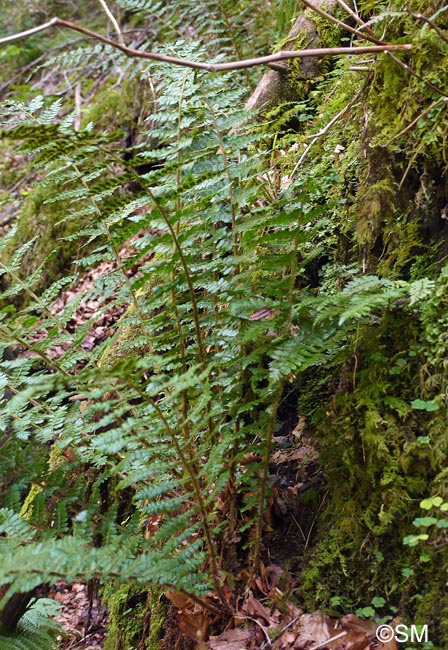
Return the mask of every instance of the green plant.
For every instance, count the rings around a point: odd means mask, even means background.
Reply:
[[[428,515],[416,518],[412,523],[417,528],[426,530],[428,532],[420,532],[416,534],[406,536],[403,540],[404,544],[411,547],[416,546],[422,542],[427,542],[432,538],[434,544],[439,547],[447,542],[446,535],[443,530],[448,528],[448,503],[444,502],[440,495],[425,499],[420,502],[420,506],[423,510],[428,512]],[[432,515],[429,515],[430,510],[436,511]],[[425,561],[425,555],[423,555],[423,561]]]
[[[4,408],[4,431],[19,455],[32,447],[38,470],[24,483],[38,482],[41,487],[27,498],[25,529],[14,511],[7,511],[7,533],[1,582],[10,585],[8,595],[60,577],[68,579],[96,577],[169,585],[199,596],[213,588],[223,607],[229,607],[222,587],[227,567],[222,544],[242,533],[255,570],[260,558],[263,513],[268,495],[268,466],[276,415],[284,384],[304,369],[332,358],[355,325],[408,292],[406,285],[368,277],[356,279],[339,294],[313,297],[298,287],[307,267],[317,254],[309,243],[320,228],[325,180],[302,187],[299,182],[268,203],[258,205],[256,197],[272,190],[258,173],[265,156],[259,131],[247,127],[243,110],[236,110],[241,93],[227,76],[217,79],[172,68],[159,83],[158,103],[164,110],[153,115],[151,136],[160,143],[156,151],[137,150],[135,158],[126,164],[115,151],[115,137],[72,131],[67,125],[54,123],[59,104],[8,105],[12,127],[4,131],[9,139],[22,140],[25,150],[60,190],[45,201],[70,203],[65,221],[85,216],[86,228],[66,239],[82,236],[94,244],[93,252],[77,262],[80,270],[106,261],[114,270],[94,283],[94,287],[60,312],[53,310],[56,297],[76,276],[60,280],[38,295],[35,291],[43,266],[25,281],[17,273],[28,243],[2,268],[7,287],[2,299],[24,293],[27,306],[17,311],[3,307],[0,333],[4,348],[14,345],[16,357],[2,362],[3,384],[9,395]],[[94,319],[71,331],[70,323],[79,303],[98,300],[100,316],[114,305],[130,305],[119,326],[134,332],[115,361],[109,340],[90,352],[82,346]],[[132,513],[123,521],[117,512],[118,493],[132,489]],[[146,517],[156,521],[156,531],[149,541],[142,538],[141,523]],[[17,482],[9,462],[4,467],[5,488],[12,493]],[[243,457],[256,446],[262,462],[242,465]],[[120,256],[121,246],[141,233],[125,259]],[[137,195],[125,190],[131,180],[139,187]],[[151,169],[141,176],[136,169],[146,163]],[[130,276],[127,269],[138,267],[138,273]],[[82,411],[75,396],[83,395]],[[74,458],[65,463],[60,452]]]
[[[63,629],[61,624],[52,618],[59,613],[59,606],[52,599],[41,598],[31,602],[30,607],[21,618],[15,631],[11,633],[7,633],[0,630],[0,650],[53,650],[58,647],[57,636],[60,635]]]
[[[396,139],[406,126],[399,110],[391,124],[376,93],[383,82],[388,99],[395,84],[403,97],[410,85],[386,57],[369,62],[369,75],[352,99],[355,76],[344,63],[314,93],[311,103],[293,109],[309,129],[319,129],[308,167],[296,173],[297,148],[287,152],[271,150],[268,127],[253,126],[245,109],[241,77],[215,76],[152,64],[133,67],[119,60],[134,83],[150,85],[153,99],[137,143],[123,155],[120,133],[105,133],[102,122],[73,131],[72,116],[61,118],[61,103],[42,98],[5,104],[2,115],[3,137],[21,149],[38,174],[41,204],[60,214],[61,238],[47,254],[61,259],[62,246],[76,242],[78,253],[73,272],[48,285],[45,259],[26,278],[25,260],[33,254],[34,238],[14,246],[14,230],[1,241],[2,298],[0,316],[2,415],[1,494],[2,602],[59,578],[130,583],[138,590],[149,584],[185,592],[213,613],[232,610],[229,594],[237,567],[257,572],[262,554],[263,515],[270,495],[269,465],[273,434],[284,388],[318,373],[320,390],[305,388],[301,403],[310,405],[333,501],[326,507],[321,530],[328,531],[303,584],[317,603],[349,606],[371,601],[364,615],[381,607],[378,593],[397,596],[401,589],[394,566],[385,572],[376,540],[382,538],[390,555],[413,502],[438,475],[446,452],[441,432],[445,431],[446,267],[428,277],[420,266],[417,280],[401,280],[422,244],[422,233],[408,222],[409,208],[402,195],[393,203],[400,170],[403,183],[415,163],[414,152],[404,169],[377,150],[386,136]],[[210,58],[218,49],[239,57],[248,24],[237,20],[251,9],[251,3],[198,3],[198,11],[211,10],[193,31],[207,40],[206,47],[190,40],[181,22],[192,3],[157,3],[155,21],[167,40],[180,30],[185,39],[162,49],[190,59]],[[122,314],[110,338],[89,349],[90,331],[115,308]],[[428,161],[435,142],[418,132],[413,139]],[[67,54],[66,64],[99,55],[96,46]],[[334,117],[348,121],[335,135],[319,142]],[[370,110],[379,122],[372,136],[365,132],[363,120]],[[97,273],[87,291],[75,291],[85,271]],[[95,302],[95,316],[79,324],[79,310]],[[425,81],[411,81],[427,100],[429,71],[424,64]],[[440,100],[424,117],[438,122],[445,105]],[[138,11],[149,3],[122,1],[123,10]],[[116,54],[106,50],[102,63],[111,66]],[[443,126],[437,125],[437,145],[444,139]],[[340,592],[341,576],[350,578],[344,593]],[[289,133],[281,143],[289,146],[297,135]],[[361,245],[359,265],[353,240]],[[383,277],[374,274],[376,259]]]
[[[2,362],[4,387],[10,395],[4,407],[4,432],[17,453],[35,453],[36,468],[20,490],[37,481],[41,487],[27,499],[25,528],[21,528],[17,509],[5,511],[4,563],[1,581],[11,585],[8,595],[60,577],[150,581],[201,595],[212,587],[226,607],[221,544],[243,529],[256,567],[260,556],[262,515],[268,492],[268,465],[272,434],[282,387],[290,374],[327,356],[327,342],[319,333],[307,339],[296,333],[295,284],[310,258],[305,246],[319,226],[321,188],[293,189],[271,205],[257,206],[254,198],[264,190],[257,172],[265,152],[258,150],[259,134],[245,126],[243,112],[235,109],[241,94],[228,77],[217,79],[173,69],[160,81],[158,102],[164,110],[153,116],[151,136],[159,142],[157,151],[137,151],[135,159],[126,165],[115,150],[114,138],[93,135],[89,130],[77,134],[54,120],[59,104],[45,106],[39,101],[27,107],[9,103],[8,114],[14,123],[5,133],[9,139],[22,140],[26,151],[60,190],[45,202],[70,202],[70,211],[62,217],[66,222],[83,215],[87,226],[77,235],[96,243],[93,252],[78,262],[79,270],[105,261],[115,266],[113,272],[99,278],[90,291],[58,314],[52,307],[58,294],[77,277],[65,278],[37,294],[35,288],[44,267],[25,280],[16,272],[31,243],[25,244],[2,270],[7,287],[2,299],[24,293],[27,306],[15,312],[4,306],[0,331],[3,344],[28,353]],[[125,354],[108,364],[105,373],[102,359],[112,344],[108,340],[91,353],[82,346],[93,320],[72,331],[69,325],[79,303],[92,299],[100,301],[100,315],[115,305],[130,305],[119,326],[136,332],[124,345]],[[132,489],[132,515],[124,522],[117,516],[117,494]],[[253,444],[258,445],[264,462],[247,467],[240,461]],[[4,461],[5,490],[14,492],[17,478],[11,463]],[[156,519],[157,533],[145,542],[140,529],[143,518]],[[120,246],[139,233],[143,233],[125,260],[120,257]],[[55,462],[56,455],[74,448],[75,460]],[[269,322],[252,316],[267,307],[274,316]],[[141,177],[136,167],[163,158]],[[140,186],[137,195],[122,190],[131,180]],[[86,396],[86,409],[70,399],[76,394]],[[129,277],[128,268],[139,266],[139,273]],[[140,359],[132,353],[139,348],[147,351]],[[22,496],[18,491],[15,508],[21,508]],[[81,472],[89,466],[87,486]],[[243,498],[242,509],[236,507],[237,498]]]

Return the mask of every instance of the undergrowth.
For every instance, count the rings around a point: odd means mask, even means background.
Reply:
[[[57,239],[29,275],[22,271],[43,233],[17,245],[13,228],[0,241],[1,301],[0,324],[2,412],[0,465],[3,605],[14,595],[60,579],[160,586],[192,595],[206,610],[231,612],[235,573],[244,567],[253,578],[263,557],[263,517],[270,494],[269,462],[278,409],[286,386],[300,390],[299,414],[308,417],[318,447],[330,495],[326,509],[319,514],[317,547],[310,552],[299,595],[309,607],[327,607],[342,588],[340,603],[347,608],[363,607],[363,596],[388,597],[391,608],[423,616],[426,607],[411,592],[422,589],[425,562],[418,556],[393,558],[397,543],[406,535],[425,490],[444,493],[446,474],[446,269],[443,256],[443,217],[432,217],[443,196],[433,169],[446,164],[441,113],[447,105],[427,84],[431,70],[418,58],[432,52],[433,38],[421,26],[415,31],[417,78],[392,65],[385,54],[361,72],[342,62],[314,87],[312,96],[294,109],[299,133],[274,134],[245,111],[241,79],[150,64],[128,72],[135,82],[155,89],[149,116],[138,112],[139,134],[123,155],[121,130],[106,130],[99,114],[74,131],[72,115],[61,117],[61,100],[7,101],[2,112],[3,138],[19,146],[37,172],[41,208],[59,214]],[[194,38],[204,38],[209,46],[188,39],[181,28],[190,3],[178,3],[175,22],[169,5],[158,13],[162,33],[186,37],[165,48],[187,58],[205,58],[219,51],[240,58],[247,23],[238,24],[235,2],[213,3],[216,40],[207,21],[195,27]],[[116,308],[122,315],[111,336],[90,350],[89,330]],[[73,242],[78,253],[69,273],[50,283],[45,271],[50,259],[60,260]],[[66,297],[87,272],[100,268],[90,287],[70,301]],[[392,36],[410,31],[411,17],[400,10],[391,22]],[[392,122],[385,113],[383,95],[407,106]],[[94,301],[96,314],[78,326],[77,311]],[[405,127],[414,146],[409,159],[398,143]],[[434,134],[408,127],[418,115],[425,125],[438,124]],[[340,114],[341,128],[318,135],[334,115]],[[139,12],[144,4],[121,0],[122,11]],[[404,590],[399,578],[411,568],[414,575]],[[430,248],[423,239],[428,232],[441,240]],[[446,47],[436,42],[438,61],[446,60]],[[430,583],[428,601],[445,585]],[[430,555],[436,563],[447,545]],[[380,14],[374,27],[391,18]],[[430,84],[443,83],[437,71]],[[303,155],[303,141],[312,142]]]

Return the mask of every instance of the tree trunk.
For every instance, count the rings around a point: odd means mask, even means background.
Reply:
[[[257,87],[246,104],[247,108],[258,110],[268,110],[283,103],[300,101],[306,94],[306,82],[315,78],[321,74],[321,57],[308,57],[301,59],[293,59],[285,62],[273,69],[268,69],[264,74]],[[311,49],[326,46],[318,30],[318,23],[320,16],[316,13],[305,9],[299,16],[284,41],[278,46],[277,50]],[[331,13],[337,3],[333,0],[314,0],[314,5]]]
[[[12,596],[0,612],[0,632],[5,632],[10,633],[14,632],[19,621],[26,611],[30,602],[34,594],[34,590],[26,593],[17,593]],[[0,598],[4,595],[9,587],[8,585],[0,589]]]

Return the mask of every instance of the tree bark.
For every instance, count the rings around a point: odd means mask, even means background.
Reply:
[[[16,593],[10,598],[0,612],[0,631],[11,633],[15,631],[17,625],[21,618],[25,613],[34,594],[34,590],[26,593]],[[0,597],[4,594],[9,587],[8,585],[0,590]]]
[[[254,92],[249,99],[246,105],[248,109],[263,110],[268,110],[283,103],[300,101],[303,97],[303,83],[316,77],[321,74],[319,56],[306,58],[291,60],[266,71]],[[317,23],[318,15],[308,10],[304,10],[295,21],[280,49],[285,50],[318,48],[324,46],[318,32]],[[331,13],[336,4],[336,0],[314,0],[314,5]]]

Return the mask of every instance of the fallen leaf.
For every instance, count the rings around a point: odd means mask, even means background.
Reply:
[[[247,650],[250,648],[250,644],[253,634],[251,630],[238,628],[238,629],[229,630],[218,636],[212,637],[211,638],[208,644],[209,650]]]

